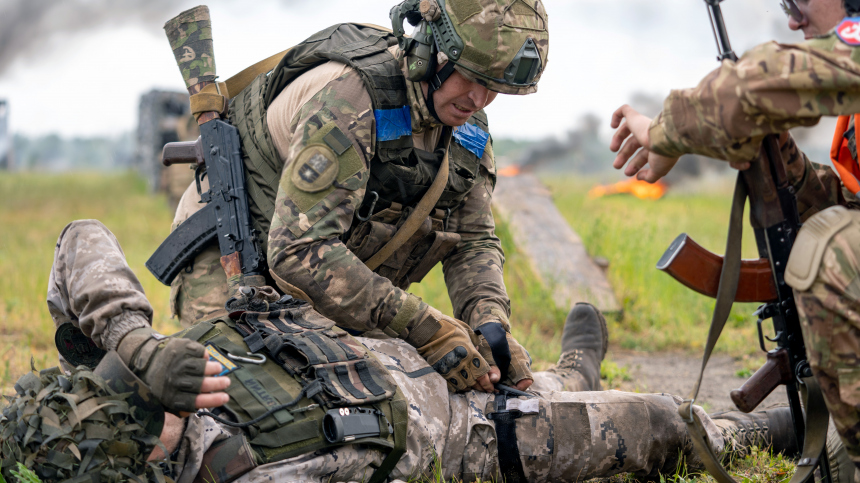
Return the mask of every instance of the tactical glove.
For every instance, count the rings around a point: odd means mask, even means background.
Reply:
[[[432,307],[428,307],[426,316],[434,318],[441,327],[429,340],[425,345],[417,348],[420,355],[439,373],[446,379],[449,391],[453,392],[470,390],[476,383],[477,379],[487,374],[491,367],[478,351],[477,347],[478,339],[474,332],[463,322],[443,315]]]
[[[501,384],[514,385],[524,379],[534,380],[530,367],[531,361],[529,353],[514,339],[509,330],[509,326],[501,322],[490,322],[479,326],[475,331],[479,336],[478,350],[489,364],[499,367],[501,374]]]
[[[186,339],[166,337],[149,327],[133,330],[124,336],[117,349],[118,354],[134,373],[144,381],[166,409],[176,414],[181,411],[196,412],[195,400],[200,391],[204,376],[206,362],[204,358],[205,348],[200,343]]]

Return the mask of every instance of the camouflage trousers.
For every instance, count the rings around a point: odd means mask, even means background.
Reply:
[[[575,481],[627,472],[643,477],[674,472],[681,458],[694,458],[685,428],[676,411],[682,399],[668,395],[613,392],[585,392],[584,380],[576,371],[557,368],[551,371],[535,373],[535,398],[516,400],[524,416],[516,420],[517,445],[528,481]],[[499,474],[498,442],[494,422],[486,416],[492,411],[494,395],[477,392],[450,394],[442,377],[433,371],[415,349],[401,340],[358,338],[388,367],[408,401],[407,450],[390,477],[403,480],[440,473],[447,479],[493,479]],[[94,221],[72,222],[60,236],[47,300],[55,320],[81,320],[105,334],[114,332],[121,319],[114,315],[148,308],[141,286],[127,265],[118,242],[103,224]],[[385,456],[384,452],[359,445],[350,445],[261,466],[242,476],[239,481],[366,481]],[[178,483],[191,483],[199,470],[204,453],[216,442],[235,433],[209,418],[192,415],[188,423],[179,448]],[[699,407],[695,407],[719,452],[726,443],[717,425]]]
[[[816,278],[808,290],[795,292],[809,362],[813,372],[819,382],[836,428],[852,460],[860,468],[860,212],[849,210],[851,222],[831,238],[826,244]]]

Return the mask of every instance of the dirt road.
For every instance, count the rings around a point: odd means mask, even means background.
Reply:
[[[662,392],[679,395],[686,398],[693,387],[701,364],[701,356],[684,353],[650,353],[615,350],[610,350],[608,358],[622,367],[627,367],[631,380],[620,382],[619,390],[645,392]],[[746,379],[735,374],[743,368],[743,364],[726,355],[714,355],[710,361],[702,385],[697,403],[710,412],[735,409],[729,395],[730,391],[741,386]],[[763,409],[786,403],[786,399],[784,387],[780,387],[769,396],[759,408]]]

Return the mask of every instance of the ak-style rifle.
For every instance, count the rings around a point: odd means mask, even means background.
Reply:
[[[742,412],[751,412],[779,385],[785,386],[798,443],[804,449],[791,483],[799,483],[811,479],[817,466],[823,480],[830,483],[831,475],[824,445],[829,417],[820,390],[808,364],[797,310],[791,287],[786,284],[784,275],[790,252],[800,227],[795,191],[788,180],[777,133],[764,137],[759,160],[751,163],[751,167],[739,174],[735,189],[725,257],[708,252],[683,233],[671,244],[658,263],[658,267],[697,292],[714,297],[717,301],[699,378],[691,396],[678,411],[687,424],[695,446],[710,472],[722,483],[734,482],[722,466],[708,444],[704,428],[692,410],[702,379],[702,374],[734,302],[764,302],[756,311],[760,347],[767,353],[767,362],[740,388],[730,393],[733,401]],[[721,0],[705,0],[719,53],[718,60],[738,61],[730,45],[720,6]],[[740,256],[743,211],[747,195],[750,201],[750,220],[761,259],[741,261]],[[774,333],[772,337],[765,336],[762,322],[772,320]],[[764,339],[776,343],[776,349],[766,351]],[[801,403],[801,389],[806,395],[806,418]]]

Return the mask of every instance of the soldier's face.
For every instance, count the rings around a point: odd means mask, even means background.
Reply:
[[[835,27],[846,15],[841,0],[786,0],[785,4],[789,7],[787,13],[789,14],[788,25],[791,30],[802,30],[806,39],[826,33]]]
[[[490,104],[496,97],[497,93],[467,79],[455,70],[451,75],[434,94],[434,103],[437,115],[442,123],[449,126],[458,126],[462,125],[476,112]],[[424,93],[427,94],[427,86],[423,85]]]

